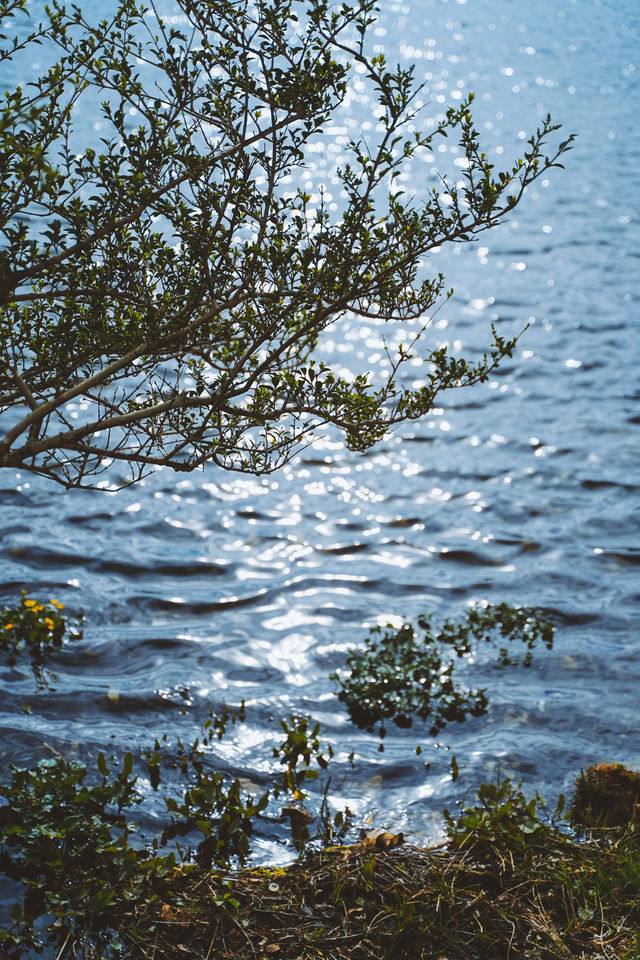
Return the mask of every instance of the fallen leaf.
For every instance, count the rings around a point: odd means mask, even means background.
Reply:
[[[369,832],[362,838],[362,845],[365,847],[374,847],[379,850],[388,850],[398,846],[405,842],[403,833],[396,834],[380,829]]]
[[[161,908],[161,916],[163,920],[168,921],[174,921],[176,918],[176,913],[174,909],[168,904],[163,904]]]

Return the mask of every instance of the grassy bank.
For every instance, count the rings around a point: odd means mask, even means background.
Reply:
[[[640,776],[616,765],[588,769],[579,779],[568,813],[549,816],[540,796],[529,798],[508,780],[480,787],[476,802],[447,817],[450,840],[438,848],[420,849],[404,844],[402,837],[380,832],[363,836],[359,843],[309,850],[288,868],[227,869],[200,861],[177,863],[173,856],[141,861],[127,847],[106,846],[101,854],[105,865],[115,853],[121,871],[107,898],[98,861],[86,864],[84,876],[52,875],[37,910],[49,926],[38,934],[26,914],[34,910],[33,877],[22,863],[22,879],[27,885],[24,915],[17,906],[12,930],[4,932],[6,955],[17,960],[35,946],[53,960],[96,960],[113,956],[129,960],[247,960],[274,957],[278,960],[454,960],[547,960],[573,958],[608,960],[640,960],[640,830],[637,822]]]
[[[123,917],[121,930],[130,945],[125,955],[164,960],[187,957],[229,960],[272,957],[290,960],[371,960],[375,958],[453,960],[588,958],[637,960],[640,956],[640,848],[635,837],[622,836],[579,844],[550,834],[519,851],[501,842],[486,842],[470,834],[466,844],[452,849],[423,850],[402,846],[391,850],[371,840],[348,847],[322,850],[284,870],[250,870],[224,876],[208,872],[176,873],[157,900],[141,910],[135,908]]]

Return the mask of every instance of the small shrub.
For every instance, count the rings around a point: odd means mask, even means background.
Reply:
[[[552,838],[560,840],[562,836],[547,816],[545,803],[538,793],[528,799],[520,789],[521,783],[514,785],[510,779],[506,778],[492,784],[482,784],[477,793],[478,803],[472,806],[464,806],[456,820],[446,809],[443,814],[448,827],[450,847],[455,850],[472,850],[475,857],[482,858],[495,854],[528,855],[534,848],[547,845]],[[560,811],[565,799],[561,797],[559,805]]]

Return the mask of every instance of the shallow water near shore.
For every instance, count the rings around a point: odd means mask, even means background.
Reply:
[[[354,455],[327,437],[271,478],[238,477],[211,468],[186,478],[160,471],[140,485],[116,493],[65,491],[48,482],[6,470],[0,477],[1,602],[12,603],[24,586],[34,597],[53,597],[87,616],[84,640],[54,655],[55,689],[36,693],[29,668],[0,669],[0,749],[3,763],[30,764],[55,752],[90,760],[100,749],[122,754],[166,734],[192,740],[210,710],[247,700],[247,721],[216,746],[220,765],[252,784],[267,785],[275,770],[270,748],[282,739],[278,720],[295,710],[319,719],[336,752],[331,794],[361,817],[425,843],[440,835],[440,810],[500,770],[554,800],[589,763],[607,759],[640,768],[639,495],[638,173],[640,152],[637,118],[640,20],[633,2],[466,2],[411,0],[386,5],[371,38],[393,62],[413,63],[424,82],[427,118],[475,89],[477,119],[495,165],[508,164],[547,111],[579,139],[565,166],[534,187],[510,222],[471,245],[437,253],[432,268],[445,274],[456,294],[439,314],[433,339],[457,339],[472,352],[491,321],[505,337],[530,324],[514,355],[487,385],[444,397],[431,418],[405,428],[365,455]],[[455,616],[473,601],[541,606],[558,625],[555,648],[537,652],[531,669],[496,670],[484,652],[468,669],[469,682],[489,689],[488,715],[444,730],[437,750],[424,730],[390,729],[380,754],[377,739],[352,727],[328,678],[373,624],[432,610],[437,617]],[[325,349],[367,366],[379,350],[375,332],[346,323]],[[266,824],[255,845],[258,860],[291,858],[276,825]],[[335,132],[326,152],[309,155],[310,182],[324,179],[345,135]],[[346,115],[357,127],[370,122],[372,108],[355,87]],[[143,813],[147,832],[163,814],[158,797]],[[430,185],[428,171],[416,169],[407,191]],[[461,768],[457,783],[449,775],[452,752]]]

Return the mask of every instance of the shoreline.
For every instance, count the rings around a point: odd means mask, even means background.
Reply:
[[[174,855],[157,856],[157,847],[138,852],[128,843],[126,824],[96,812],[97,788],[69,792],[66,817],[79,817],[64,841],[59,827],[38,817],[30,826],[24,819],[10,827],[11,807],[2,807],[0,867],[11,879],[23,881],[24,899],[11,910],[13,927],[0,933],[8,960],[42,955],[57,960],[265,960],[522,960],[640,960],[640,774],[613,763],[588,768],[579,777],[566,814],[562,797],[551,817],[541,796],[530,798],[508,779],[480,786],[475,803],[461,807],[455,818],[444,810],[449,837],[446,844],[425,848],[405,844],[403,836],[377,830],[348,845],[307,846],[297,861],[285,867],[233,867],[212,863],[201,849],[178,863]],[[51,805],[53,780],[40,780],[45,806],[52,818],[63,814],[59,804]],[[53,777],[63,771],[77,778],[66,789],[83,780],[77,768],[44,768]],[[41,834],[48,838],[50,863],[42,861]],[[132,786],[126,764],[116,783]],[[88,816],[72,809],[88,801],[94,811]],[[18,775],[33,779],[27,770]]]
[[[124,956],[162,960],[190,957],[206,960],[253,960],[272,956],[281,960],[467,960],[496,958],[634,960],[640,957],[640,840],[635,834],[613,834],[580,842],[552,831],[522,844],[515,834],[511,845],[476,834],[460,848],[417,848],[369,838],[357,844],[320,850],[285,868],[257,868],[225,873],[178,868],[153,903],[122,918],[136,934]]]

